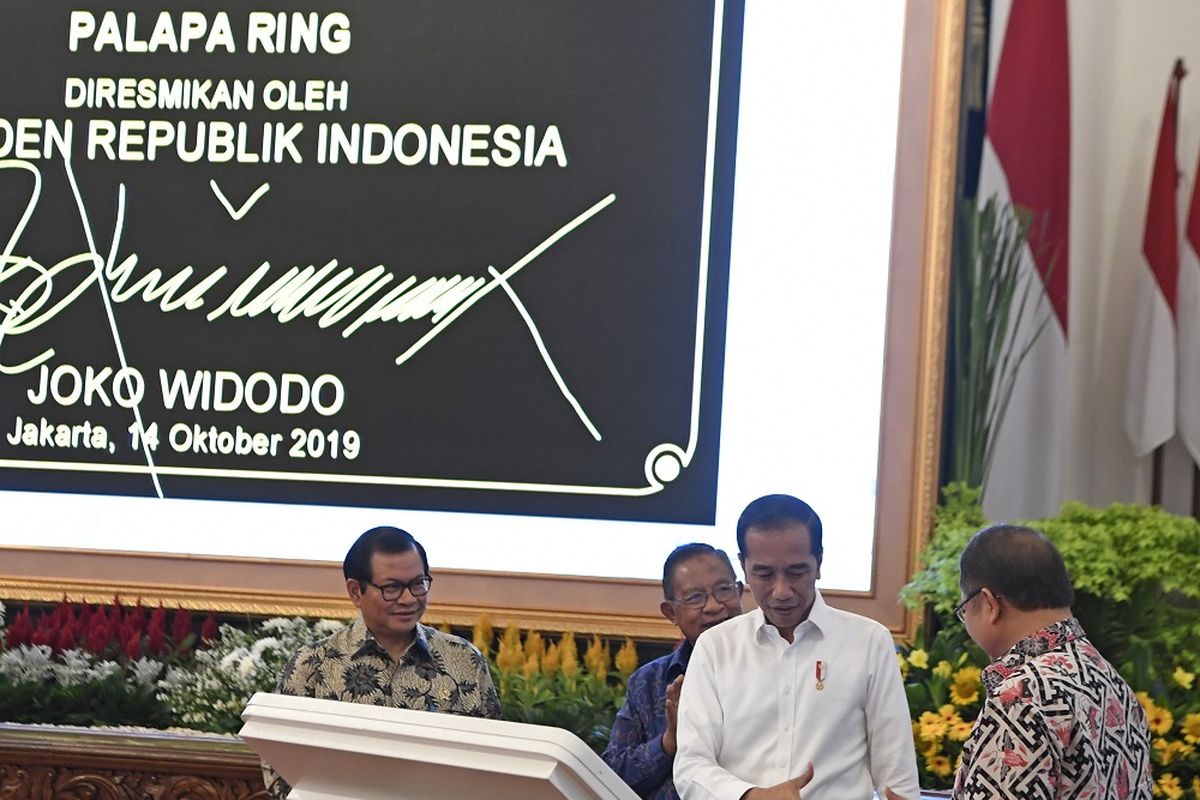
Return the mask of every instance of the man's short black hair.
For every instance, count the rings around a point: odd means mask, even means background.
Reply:
[[[1021,611],[1070,607],[1074,600],[1074,591],[1061,555],[1055,546],[1042,534],[1030,528],[1007,524],[997,524],[977,532],[965,546],[960,556],[960,590],[966,595],[982,587],[986,587]]]
[[[778,529],[790,523],[799,523],[804,525],[810,534],[812,555],[820,562],[823,553],[822,534],[822,523],[816,512],[805,502],[793,496],[785,494],[772,494],[758,498],[747,505],[738,520],[736,532],[738,548],[741,555],[746,555],[746,532],[751,528],[766,530]]]
[[[415,550],[420,556],[425,574],[429,574],[428,560],[423,546],[409,533],[401,529],[389,526],[381,526],[369,530],[360,535],[348,552],[343,563],[343,571],[346,579],[367,582],[372,580],[371,567],[371,555],[377,552],[391,554],[403,553]]]
[[[737,578],[731,562],[727,554],[723,551],[705,543],[688,543],[676,547],[669,555],[664,564],[662,582],[664,599],[670,600],[675,599],[673,583],[674,574],[679,565],[697,556],[705,555],[718,557],[728,569],[732,580],[736,582]]]

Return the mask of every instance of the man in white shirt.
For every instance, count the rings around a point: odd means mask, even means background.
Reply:
[[[737,538],[743,570],[759,609],[704,632],[696,643],[680,701],[674,779],[682,800],[867,799],[873,791],[892,800],[916,800],[920,793],[907,704],[890,632],[876,621],[828,607],[816,588],[822,557],[822,529],[819,517],[805,502],[787,495],[768,495],[752,502],[738,519]]]

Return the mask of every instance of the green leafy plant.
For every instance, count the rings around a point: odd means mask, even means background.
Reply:
[[[1057,516],[1027,523],[1050,538],[1062,553],[1077,593],[1073,609],[1093,643],[1139,693],[1155,738],[1152,759],[1156,796],[1174,800],[1200,800],[1200,668],[1200,521],[1170,514],[1159,508],[1118,504],[1102,509],[1067,502]],[[919,557],[923,565],[901,592],[910,608],[930,607],[934,631],[917,635],[921,647],[904,647],[900,652],[924,788],[947,788],[952,779],[946,769],[960,755],[962,743],[950,734],[959,720],[972,721],[978,713],[978,705],[957,703],[950,695],[950,678],[969,665],[981,666],[988,662],[951,614],[959,599],[958,558],[968,539],[987,523],[979,503],[980,491],[960,482],[944,487],[944,504],[936,511],[934,533]]]
[[[947,473],[949,480],[963,481],[972,486],[986,487],[992,459],[995,434],[1004,420],[1020,366],[1051,318],[1050,308],[1039,308],[1033,282],[1022,283],[1020,266],[1030,240],[1031,214],[992,196],[981,207],[973,200],[965,200],[959,205],[952,259],[946,402],[948,413],[947,430],[951,447],[948,453]]]

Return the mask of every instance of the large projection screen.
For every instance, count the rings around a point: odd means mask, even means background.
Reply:
[[[877,3],[868,11],[791,2],[618,2],[409,2],[236,6],[199,12],[134,2],[88,12],[53,3],[22,3],[3,33],[6,106],[0,117],[0,219],[7,220],[0,274],[0,548],[0,589],[11,598],[133,596],[223,610],[344,614],[337,562],[358,532],[382,523],[405,527],[425,543],[439,579],[430,617],[466,623],[479,613],[536,626],[670,636],[655,614],[662,558],[677,543],[704,540],[734,552],[733,521],[749,499],[776,490],[804,496],[822,515],[827,533],[822,591],[904,633],[911,624],[895,602],[932,503],[948,191],[951,180],[961,3]],[[47,64],[32,79],[15,67],[36,56]]]

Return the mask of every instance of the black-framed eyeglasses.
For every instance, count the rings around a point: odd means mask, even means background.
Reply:
[[[981,592],[985,587],[981,586],[970,593],[953,609],[953,613],[961,623],[965,623],[965,606]]]
[[[397,600],[401,597],[406,588],[414,598],[428,594],[433,577],[425,574],[406,583],[396,582],[379,585],[369,581],[362,581],[366,584],[378,589],[384,601],[391,602]]]
[[[726,603],[740,595],[743,589],[741,582],[716,584],[711,590],[698,590],[687,594],[680,598],[670,601],[694,608],[701,608],[705,605],[710,594],[718,603]]]

